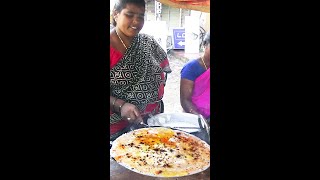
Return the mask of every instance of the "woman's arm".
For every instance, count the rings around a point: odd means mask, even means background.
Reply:
[[[183,108],[185,112],[195,114],[199,114],[196,107],[193,104],[191,100],[192,94],[193,92],[194,82],[190,80],[182,78],[180,82],[180,101],[181,105]]]
[[[130,103],[124,101],[124,100],[116,98],[117,97],[110,96],[110,109],[112,112],[119,113],[121,117],[123,117],[127,119],[129,121],[141,122],[142,120],[142,118],[138,109],[136,106]],[[128,119],[129,118],[131,119]]]
[[[125,101],[122,100],[112,96],[110,96],[110,110],[113,112],[117,113],[121,113],[121,109],[122,107],[125,102]]]

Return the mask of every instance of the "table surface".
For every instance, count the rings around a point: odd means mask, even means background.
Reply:
[[[148,179],[157,180],[174,180],[172,179],[179,180],[209,180],[210,178],[210,167],[204,171],[199,173],[187,176],[181,177],[164,178],[148,176],[137,173],[130,170],[118,164],[114,159],[110,157],[110,179],[113,180],[123,180],[127,179],[138,180],[150,180]],[[196,136],[210,144],[207,137],[208,137],[206,133],[204,132],[198,132],[194,133],[190,133]]]

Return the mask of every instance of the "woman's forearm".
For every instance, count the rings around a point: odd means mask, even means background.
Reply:
[[[195,114],[199,114],[195,105],[192,103],[191,98],[193,94],[194,82],[190,80],[182,78],[180,84],[180,102],[185,112]]]
[[[197,110],[197,109],[190,100],[183,100],[182,99],[181,104],[185,112],[195,114],[199,114]]]
[[[121,108],[120,110],[121,106],[126,102],[121,99],[115,98],[117,97],[110,96],[110,110],[113,112],[119,112],[120,114],[121,110]]]

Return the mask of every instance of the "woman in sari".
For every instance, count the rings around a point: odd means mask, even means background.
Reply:
[[[145,0],[118,0],[115,4],[112,14],[113,18],[112,22],[114,27],[110,32],[110,141],[128,131],[131,123],[138,123],[142,121],[150,114],[154,115],[163,111],[163,106],[162,99],[164,92],[164,87],[166,79],[165,73],[171,72],[166,53],[156,41],[153,37],[145,34],[139,34],[144,24],[145,4]]]
[[[180,93],[180,101],[183,108],[185,112],[195,114],[200,114],[204,116],[204,118],[209,119],[210,117],[210,33],[207,33],[204,39],[203,44],[204,48],[204,53],[202,57],[190,61],[181,69]]]

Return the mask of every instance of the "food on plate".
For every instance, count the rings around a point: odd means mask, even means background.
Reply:
[[[160,177],[176,177],[189,175],[197,173],[207,169],[210,165],[210,147],[207,143],[192,135],[184,132],[161,127],[155,128],[145,128],[134,130],[122,135],[114,141],[110,152],[112,157],[121,165],[133,171],[146,175]]]

